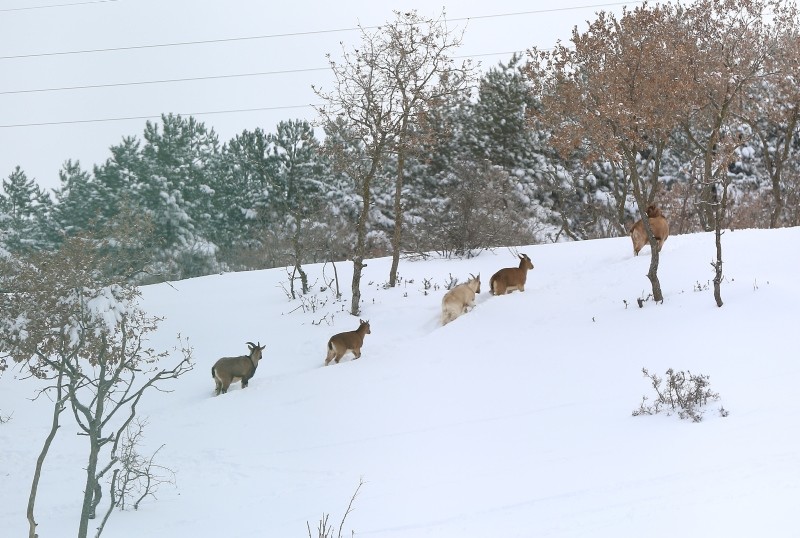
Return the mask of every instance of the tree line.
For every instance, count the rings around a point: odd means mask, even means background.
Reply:
[[[58,173],[60,186],[46,193],[19,166],[3,179],[0,195],[0,247],[13,255],[57,248],[67,238],[86,231],[113,230],[109,224],[125,214],[150,220],[150,235],[126,246],[139,252],[142,260],[139,283],[184,278],[221,271],[290,266],[301,276],[303,263],[349,259],[362,263],[365,257],[433,252],[462,256],[495,246],[624,235],[643,205],[657,200],[673,224],[673,233],[743,226],[768,227],[798,225],[800,189],[798,150],[798,48],[796,12],[785,1],[702,1],[689,6],[645,5],[617,17],[601,12],[585,32],[575,30],[570,44],[502,62],[478,77],[473,66],[451,60],[461,38],[448,31],[444,17],[428,19],[406,12],[376,30],[361,29],[361,45],[343,52],[343,61],[330,61],[336,82],[332,88],[314,88],[324,101],[316,128],[303,119],[280,122],[273,131],[247,130],[225,142],[198,119],[168,114],[110,148],[110,158],[88,170],[76,161],[66,161]],[[394,281],[397,262],[387,279]]]

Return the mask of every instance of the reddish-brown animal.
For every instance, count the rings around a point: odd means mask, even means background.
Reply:
[[[525,254],[519,254],[520,263],[518,268],[505,268],[500,270],[493,275],[490,280],[490,292],[495,295],[501,295],[509,293],[515,290],[524,291],[527,275],[527,271],[535,267],[529,257]]]
[[[650,224],[650,226],[657,241],[658,251],[660,252],[663,245],[669,235],[669,224],[657,206],[652,204],[647,207],[646,211]],[[638,220],[633,226],[630,231],[633,244],[634,255],[638,256],[639,252],[648,242],[647,234],[642,220]]]
[[[360,320],[360,324],[357,330],[337,334],[330,338],[327,346],[328,350],[325,362],[326,367],[334,357],[337,364],[343,356],[350,350],[354,355],[354,360],[360,358],[361,354],[361,348],[366,334],[371,334],[369,321]]]

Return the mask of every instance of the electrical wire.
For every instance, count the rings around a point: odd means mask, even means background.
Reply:
[[[355,31],[362,29],[376,29],[382,26],[361,26],[333,29],[292,32],[224,38],[175,42],[99,48],[64,51],[57,51],[0,56],[0,60],[18,59],[82,54],[150,49],[184,46],[190,46],[220,43],[227,43],[252,40],[257,40],[304,36]],[[499,14],[484,15],[447,19],[452,22],[461,22],[473,20],[519,16],[595,8],[611,7],[644,3],[642,1],[635,1],[631,2],[618,2],[593,4],[569,7],[551,8]]]
[[[0,125],[0,129],[30,127],[53,126],[108,122],[155,119],[160,118],[162,114],[153,114],[149,115],[131,116],[75,120],[53,121],[16,124],[12,124]],[[302,108],[310,108],[321,105],[307,104],[309,105],[297,105],[251,108],[211,111],[197,112],[174,113],[174,114],[184,116],[200,116],[252,112],[256,112],[297,109]]]
[[[76,51],[64,51],[6,56],[0,56],[0,60],[89,53],[119,51],[230,42],[248,40],[303,36],[310,35],[380,28],[380,26],[371,26],[273,34],[181,42],[92,49]],[[110,88],[199,81],[264,76],[280,75],[328,70],[328,67],[285,70],[166,79],[58,87],[0,91],[0,95],[40,93],[63,91]],[[160,114],[72,120],[37,122],[0,125],[0,129],[111,122],[160,118]],[[615,2],[569,7],[551,8],[500,14],[482,15],[449,19],[453,22],[527,15],[593,8],[617,6],[640,2]],[[296,109],[318,106],[309,104],[196,112],[181,114],[195,116]],[[94,0],[85,2],[33,7],[29,9],[111,2],[119,0]],[[459,59],[522,53],[525,51],[510,51],[512,52],[479,54],[455,57]]]
[[[26,89],[0,91],[0,95],[8,95],[37,93],[111,88],[160,84],[189,82],[265,76],[281,75],[323,71],[327,71],[331,67],[316,67],[312,68],[305,68],[245,73],[240,73],[191,77],[110,83],[83,85]],[[509,52],[487,53],[465,56],[457,56],[452,59],[463,59],[524,53],[526,51],[513,51]]]
[[[89,0],[85,1],[59,4],[53,4],[37,6],[29,6],[13,8],[0,8],[0,12],[13,12],[45,9],[69,7],[80,6],[92,4],[111,3],[117,2],[120,0]]]

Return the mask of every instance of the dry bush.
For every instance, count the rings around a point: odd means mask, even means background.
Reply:
[[[695,375],[688,371],[675,371],[671,368],[666,371],[666,378],[663,379],[656,374],[651,374],[646,368],[642,368],[643,375],[650,380],[652,386],[656,393],[656,397],[652,402],[648,402],[648,396],[643,396],[640,406],[632,412],[633,416],[646,415],[652,415],[664,412],[669,415],[676,413],[682,419],[690,419],[695,422],[702,421],[703,412],[702,408],[710,401],[717,401],[720,395],[710,390],[709,385],[709,375]],[[721,412],[725,417],[728,413],[721,409]]]
[[[364,480],[360,479],[355,491],[351,497],[349,503],[338,528],[338,533],[334,535],[335,529],[329,522],[329,514],[324,514],[319,521],[316,530],[316,535],[312,535],[312,530],[309,523],[307,521],[308,538],[342,538],[342,534],[345,522],[348,516],[353,510],[353,503],[361,488],[364,484]],[[355,532],[351,531],[351,536],[355,536]]]

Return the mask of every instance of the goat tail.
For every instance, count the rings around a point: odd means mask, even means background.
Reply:
[[[333,351],[334,348],[333,347],[332,340],[329,340],[327,345],[327,349],[330,351]]]
[[[215,368],[213,365],[211,369],[212,378],[215,378],[216,377],[215,372]]]

